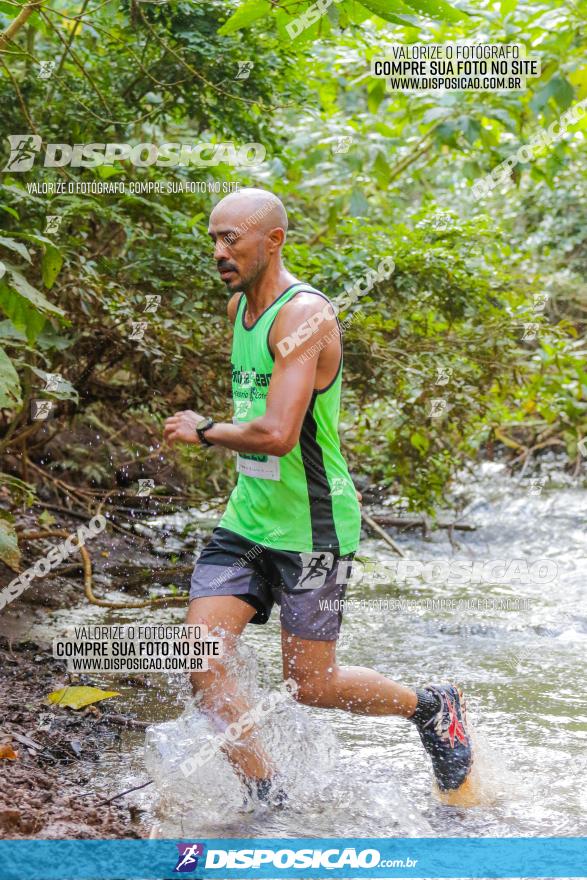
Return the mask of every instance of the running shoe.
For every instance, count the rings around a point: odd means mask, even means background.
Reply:
[[[276,786],[271,778],[259,779],[249,779],[245,778],[244,780],[247,791],[249,795],[253,800],[257,800],[261,803],[279,810],[285,807],[288,799],[285,790]]]
[[[440,707],[427,719],[415,718],[414,721],[425,749],[431,757],[434,774],[439,788],[444,791],[457,789],[461,786],[471,770],[473,759],[472,745],[467,723],[465,699],[459,689],[453,685],[428,685],[423,690],[436,699]]]
[[[287,794],[284,789],[276,787],[270,778],[266,779],[260,779],[256,780],[257,795],[260,801],[267,803],[272,806],[279,809],[283,808],[287,802]]]

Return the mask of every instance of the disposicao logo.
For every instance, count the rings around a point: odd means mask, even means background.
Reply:
[[[135,145],[120,143],[60,144],[50,143],[46,147],[43,166],[52,168],[68,166],[75,168],[90,168],[126,160],[137,167],[148,167],[154,165],[159,167],[214,166],[225,164],[235,167],[260,165],[265,160],[266,150],[262,144],[250,142],[239,146],[231,142],[214,144],[205,142],[195,144],[165,143],[159,146],[146,142]],[[3,172],[23,172],[31,170],[42,147],[42,138],[38,135],[21,134],[8,136],[11,152]]]
[[[177,843],[179,853],[178,860],[173,872],[182,873],[191,873],[196,869],[198,862],[198,858],[204,854],[204,843]]]
[[[283,848],[275,850],[253,848],[249,849],[232,849],[222,850],[208,849],[204,869],[258,869],[266,865],[274,869],[302,868],[320,872],[344,869],[368,869],[380,865],[381,859],[379,851],[375,849],[356,850],[353,846],[344,848],[314,849],[295,849]]]

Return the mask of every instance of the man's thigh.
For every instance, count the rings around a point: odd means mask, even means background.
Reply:
[[[239,602],[246,603],[255,611],[248,619],[255,623],[265,623],[269,618],[273,602],[271,587],[260,570],[258,556],[258,548],[248,540],[228,530],[218,527],[214,531],[210,540],[203,549],[195,565],[190,584],[190,600],[232,598],[239,597]]]
[[[236,636],[240,635],[255,613],[255,609],[237,596],[215,596],[197,598],[192,600],[189,605],[186,620],[186,624],[207,626],[209,632],[213,632],[221,635],[222,632]]]

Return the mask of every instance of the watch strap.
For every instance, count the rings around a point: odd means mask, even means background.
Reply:
[[[205,432],[212,428],[215,423],[210,417],[203,426],[196,428],[196,432],[198,436],[201,443],[206,446],[209,447],[213,446],[213,443],[209,441],[207,437],[205,436]]]

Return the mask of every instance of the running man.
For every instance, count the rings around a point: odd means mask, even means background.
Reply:
[[[335,313],[326,295],[293,277],[281,260],[289,222],[282,202],[270,192],[249,187],[222,199],[210,214],[209,229],[218,270],[231,296],[227,309],[233,328],[232,369],[233,423],[219,423],[192,411],[179,412],[165,421],[164,438],[169,444],[184,443],[235,450],[238,479],[223,517],[197,561],[191,581],[188,623],[204,625],[224,638],[224,650],[229,652],[248,623],[266,624],[275,602],[280,606],[284,678],[293,679],[297,686],[296,699],[304,704],[369,715],[399,715],[413,722],[430,757],[439,789],[448,793],[461,787],[472,766],[472,752],[464,699],[455,685],[430,685],[414,691],[369,668],[337,666],[336,644],[342,620],[341,606],[352,561],[359,544],[361,519],[357,495],[339,446],[338,427],[342,377],[342,336]],[[223,659],[211,662],[209,671],[192,673],[192,685],[203,710],[222,728],[238,720],[249,708],[230,665]],[[228,757],[252,790],[273,802],[271,762],[256,745],[254,729],[226,748]]]

